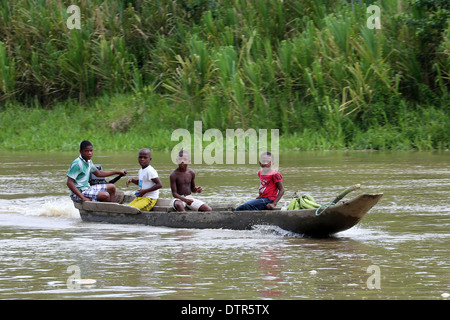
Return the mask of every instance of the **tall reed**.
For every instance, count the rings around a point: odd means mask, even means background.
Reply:
[[[449,78],[449,7],[445,2],[428,0],[432,6],[422,8],[423,2],[404,0],[399,8],[396,0],[368,1],[310,0],[275,1],[271,0],[207,0],[185,1],[160,0],[118,1],[91,0],[79,2],[82,16],[81,29],[69,30],[65,24],[69,16],[63,1],[5,1],[0,4],[0,103],[14,102],[50,108],[59,101],[73,99],[84,105],[90,105],[91,98],[127,94],[146,97],[142,114],[154,114],[158,110],[169,110],[183,120],[161,121],[169,128],[192,125],[193,120],[205,120],[204,128],[215,127],[223,130],[230,127],[281,128],[283,133],[319,131],[326,137],[328,129],[334,132],[340,145],[345,145],[352,137],[351,130],[368,130],[378,125],[399,126],[400,116],[397,107],[401,103],[413,114],[418,106],[428,106],[448,112]],[[373,3],[381,7],[382,29],[367,28],[367,6]],[[433,41],[425,41],[424,32],[430,32]],[[124,135],[130,128],[126,126],[121,131]],[[173,120],[175,116],[163,114]]]

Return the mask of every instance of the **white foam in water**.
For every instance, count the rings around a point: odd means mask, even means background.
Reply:
[[[1,201],[0,206],[0,213],[12,213],[21,214],[29,216],[36,216],[59,217],[80,219],[79,211],[74,206],[72,201],[66,197],[47,197],[45,198],[27,198]]]
[[[75,208],[71,200],[62,200],[61,198],[57,198],[50,201],[46,201],[41,207],[36,210],[27,211],[26,215],[39,216],[58,217],[75,218],[79,219],[80,217],[78,209]]]
[[[435,233],[431,232],[419,233],[410,232],[398,233],[392,233],[384,231],[379,228],[368,228],[357,225],[345,231],[339,233],[335,236],[349,238],[356,240],[370,241],[374,241],[388,243],[401,243],[411,241],[431,240],[440,239],[450,239],[450,234],[446,233]]]
[[[267,234],[276,236],[287,237],[302,237],[302,235],[293,232],[287,231],[277,226],[271,225],[255,225],[251,227],[253,228],[252,229],[263,234]]]
[[[336,235],[340,237],[346,237],[364,240],[376,240],[385,239],[388,235],[387,233],[381,230],[374,228],[365,228],[359,225],[357,225],[347,230],[337,233]]]

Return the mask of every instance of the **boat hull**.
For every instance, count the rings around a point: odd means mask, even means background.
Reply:
[[[88,222],[97,222],[119,224],[139,224],[153,226],[162,226],[175,228],[220,229],[228,229],[243,230],[250,229],[256,225],[270,225],[277,226],[287,231],[314,237],[322,237],[346,230],[357,224],[364,216],[381,198],[383,194],[363,194],[345,202],[327,208],[324,212],[317,216],[315,209],[295,210],[284,211],[280,210],[245,211],[235,211],[219,208],[210,212],[199,212],[193,211],[179,212],[167,210],[161,211],[142,212],[135,208],[123,204],[92,202],[76,203],[75,206],[79,209],[82,220]]]

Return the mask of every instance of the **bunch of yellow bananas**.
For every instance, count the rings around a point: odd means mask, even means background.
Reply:
[[[298,196],[296,193],[297,197],[293,198],[287,208],[287,210],[291,210],[310,209],[315,209],[320,207],[321,205],[316,203],[314,198],[310,195],[306,195]]]

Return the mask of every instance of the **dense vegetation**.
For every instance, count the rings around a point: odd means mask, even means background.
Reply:
[[[0,2],[0,149],[28,149],[61,150],[74,149],[83,138],[96,139],[96,145],[106,149],[135,149],[145,145],[162,150],[171,146],[170,133],[178,127],[192,129],[194,120],[203,120],[203,128],[279,128],[282,134],[281,147],[289,149],[445,149],[450,147],[449,81],[450,77],[450,3],[445,0],[393,0],[371,1],[317,0],[102,0],[81,1],[18,0]],[[81,9],[81,29],[69,29],[66,23],[72,14],[66,12],[69,4],[77,4]],[[381,29],[370,29],[366,23],[372,14],[365,11],[371,3],[381,8]]]

